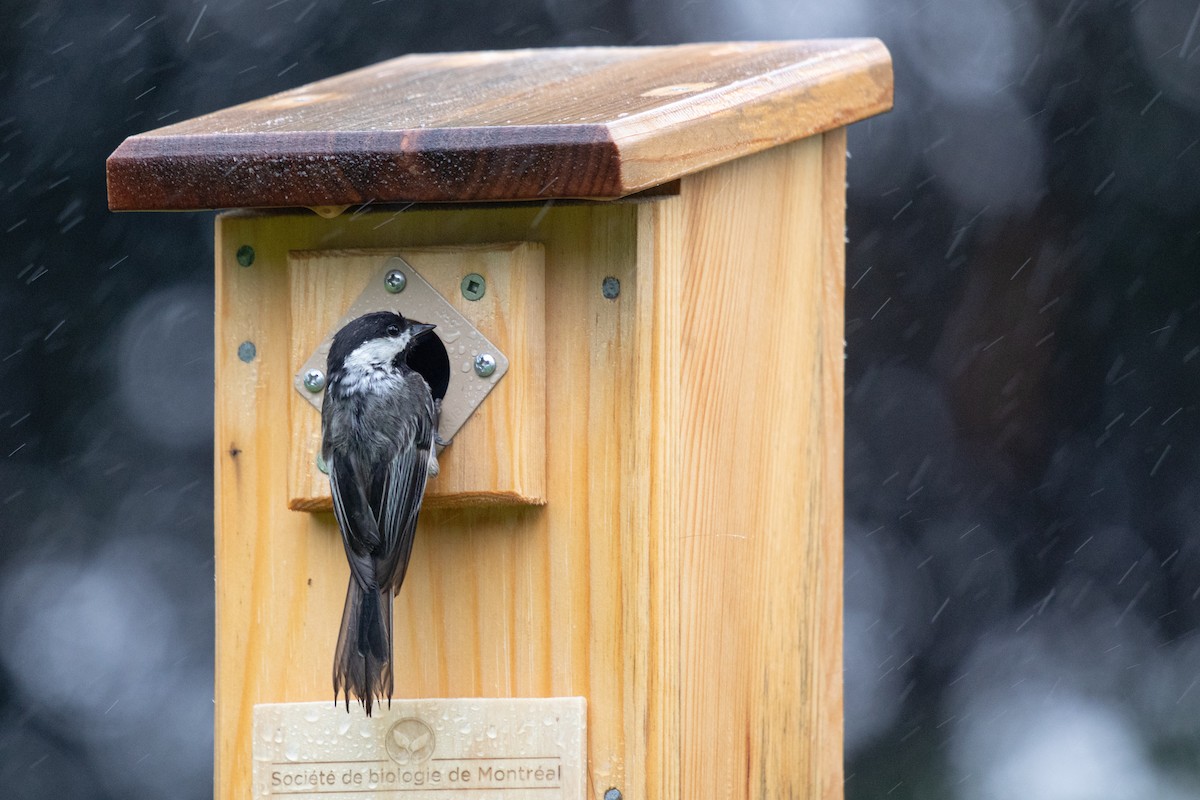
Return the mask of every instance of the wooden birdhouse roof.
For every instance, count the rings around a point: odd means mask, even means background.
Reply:
[[[892,106],[891,60],[885,47],[875,39],[695,44],[658,47],[570,48],[408,55],[125,139],[107,162],[110,207],[115,210],[168,210],[249,207],[340,206],[367,203],[541,200],[557,198],[614,199],[667,184],[684,175],[883,112]]]

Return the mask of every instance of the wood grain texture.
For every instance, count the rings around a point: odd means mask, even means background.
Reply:
[[[840,198],[827,184],[844,174],[824,162],[839,156],[840,133],[827,146],[819,136],[684,178],[681,190],[681,233],[674,268],[680,275],[682,306],[675,336],[681,365],[674,409],[664,412],[665,436],[680,442],[668,479],[677,494],[670,499],[675,517],[662,534],[677,539],[679,602],[679,796],[740,798],[841,797],[840,653],[841,522],[842,297]]]
[[[888,110],[892,101],[891,57],[877,39],[677,45],[668,47],[576,48],[409,55],[126,139],[108,160],[109,204],[115,210],[320,206],[378,203],[623,197],[730,160]]]
[[[682,321],[684,306],[681,300],[687,278],[683,257],[683,205],[677,198],[639,206],[638,251],[638,310],[637,377],[639,416],[643,421],[635,446],[634,471],[647,477],[646,510],[631,520],[635,533],[640,527],[644,531],[636,540],[644,552],[632,563],[646,563],[645,595],[638,597],[638,651],[647,653],[643,677],[633,682],[646,687],[638,699],[646,731],[644,791],[638,783],[630,788],[648,798],[680,799],[681,709],[684,699],[680,668],[680,556],[683,542],[679,474],[684,442],[680,428],[680,376],[683,372]]]
[[[586,696],[589,701],[589,793],[597,798],[610,786],[625,786],[633,797],[644,778],[647,731],[641,697],[649,684],[645,598],[650,594],[646,512],[650,487],[632,466],[647,463],[644,406],[634,402],[639,349],[637,257],[638,204],[369,214],[324,220],[312,215],[223,215],[218,221],[216,504],[217,639],[216,718],[216,795],[227,800],[249,796],[252,708],[255,703],[331,699],[330,664],[348,571],[333,515],[296,513],[286,510],[291,431],[285,411],[292,399],[287,260],[289,250],[385,247],[412,250],[453,242],[463,245],[520,240],[539,242],[545,247],[546,372],[559,378],[546,385],[546,507],[430,508],[422,516],[407,580],[395,605],[396,696]],[[238,267],[234,253],[245,242],[254,242],[257,257],[251,268]],[[623,288],[617,300],[604,299],[599,288],[605,276],[618,277]],[[257,357],[245,364],[235,354],[242,341],[255,341]]]
[[[427,508],[481,505],[540,505],[545,503],[545,342],[544,251],[538,243],[511,243],[427,248],[294,251],[289,259],[290,353],[293,375],[337,324],[388,255],[400,255],[458,311],[509,357],[510,368],[440,457],[441,475],[428,485],[424,503]],[[329,478],[315,467],[320,445],[320,413],[295,391],[289,405],[292,453],[288,472],[288,507],[297,511],[332,511]],[[478,301],[465,301],[459,288],[463,275],[475,272],[485,277],[489,291]],[[462,358],[451,359],[456,367]]]
[[[588,700],[588,797],[597,800],[612,786],[630,798],[841,798],[842,213],[844,134],[836,132],[786,145],[684,178],[678,195],[644,203],[364,213],[323,220],[311,214],[228,213],[218,220],[217,411],[217,656],[216,721],[217,798],[245,798],[250,781],[251,709],[254,703],[331,699],[330,662],[348,572],[332,514],[287,512],[293,356],[288,316],[289,250],[463,246],[505,241],[538,242],[545,251],[545,506],[428,509],[422,516],[409,574],[395,607],[397,696],[585,696]],[[252,240],[258,257],[249,269],[236,266],[236,248]],[[599,288],[607,275],[620,279],[620,297],[605,300]],[[248,364],[237,359],[238,344],[254,340],[258,355]]]
[[[815,583],[816,602],[810,611],[817,616],[812,684],[804,688],[816,697],[808,723],[821,733],[813,753],[815,773],[812,796],[818,800],[842,800],[844,793],[843,591],[844,555],[844,471],[845,259],[845,217],[847,138],[845,129],[836,129],[823,135],[821,193],[822,247],[820,265],[820,323],[816,333],[819,364],[817,370],[823,385],[819,415],[814,415],[812,435],[820,440],[821,499],[812,518],[816,539],[814,558],[818,565]]]

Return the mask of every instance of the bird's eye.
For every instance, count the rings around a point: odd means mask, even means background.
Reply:
[[[398,325],[392,324],[386,328],[386,332],[388,336],[394,337],[400,335],[400,329]]]

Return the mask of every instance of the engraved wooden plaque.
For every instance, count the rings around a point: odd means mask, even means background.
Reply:
[[[360,800],[365,796],[414,800],[447,800],[468,797],[484,800],[583,800],[585,787],[586,706],[583,697],[524,699],[444,699],[396,700],[368,719],[358,707],[346,708],[326,702],[261,704],[254,708],[253,797],[257,800],[281,797],[320,798],[324,800]]]

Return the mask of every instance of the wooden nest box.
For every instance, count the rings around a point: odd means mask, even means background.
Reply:
[[[251,796],[255,704],[333,700],[329,673],[348,570],[318,454],[319,398],[305,396],[305,378],[338,322],[400,270],[407,285],[464,327],[446,346],[451,394],[465,404],[438,478],[431,482],[408,576],[394,609],[396,698],[586,698],[586,797],[663,798],[838,798],[842,796],[842,540],[845,125],[891,107],[891,67],[887,50],[874,39],[410,55],[127,139],[107,161],[110,206],[117,210],[232,209],[216,217],[216,794],[227,799]],[[489,347],[502,359],[502,377],[477,385],[476,358]]]

